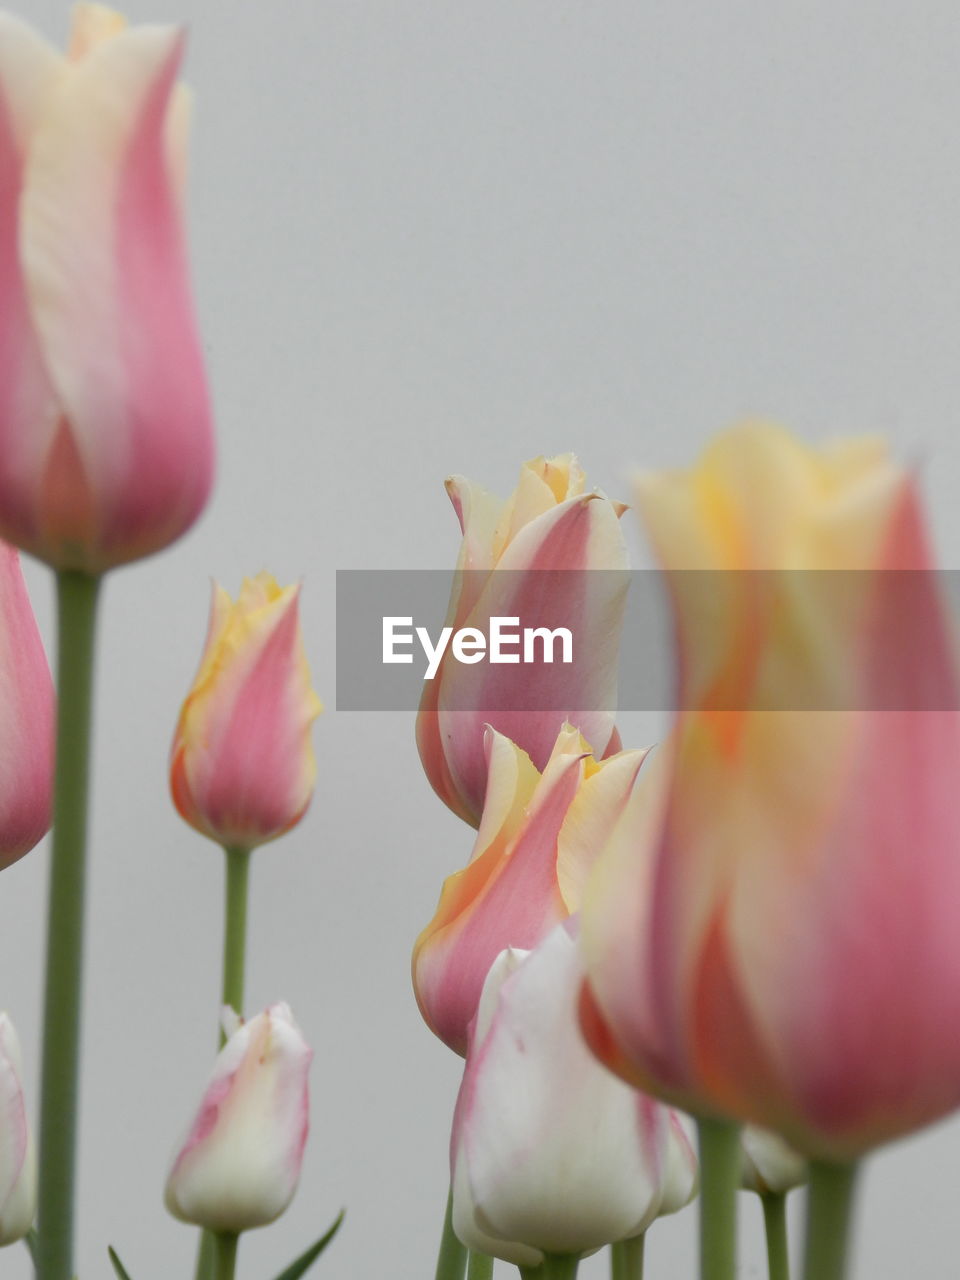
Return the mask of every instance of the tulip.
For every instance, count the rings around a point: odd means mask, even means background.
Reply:
[[[236,602],[215,583],[208,634],[198,674],[182,709],[174,738],[171,760],[171,794],[182,817],[203,834],[228,847],[250,849],[282,834],[300,821],[311,799],[317,770],[310,739],[310,726],[323,707],[311,685],[298,616],[299,586],[281,588],[269,574],[244,580]]]
[[[484,735],[489,774],[483,816],[469,864],[445,881],[436,914],[417,939],[413,955],[413,983],[422,1015],[433,1032],[458,1054],[466,1053],[468,1026],[474,1015],[486,975],[496,955],[507,946],[532,948],[557,924],[579,908],[584,883],[595,856],[629,795],[645,753],[626,750],[597,763],[579,731],[565,724],[541,776],[524,750],[490,727]]]
[[[642,479],[639,502],[671,589],[680,657],[678,715],[669,743],[644,774],[596,866],[582,914],[589,981],[582,1005],[583,1027],[596,1052],[623,1075],[702,1116],[727,1117],[773,1129],[804,1154],[843,1165],[875,1145],[937,1119],[960,1103],[960,949],[957,945],[960,857],[958,680],[945,609],[931,565],[915,483],[874,440],[851,441],[812,452],[773,426],[749,425],[718,438],[691,472]],[[714,569],[708,621],[701,576],[672,570]]]
[[[189,528],[204,506],[212,483],[213,443],[207,388],[189,288],[182,210],[188,101],[175,81],[185,42],[178,28],[150,26],[125,30],[122,18],[99,5],[79,4],[69,54],[64,58],[21,20],[0,12],[0,283],[4,316],[0,330],[0,534],[58,568],[96,573],[161,549]]]
[[[4,768],[0,773],[0,868],[7,867],[33,848],[50,827],[54,760],[55,697],[48,664],[22,575],[17,551],[0,543],[0,741],[3,745]]]
[[[598,1064],[582,1042],[577,1022],[577,1002],[583,971],[576,941],[561,923],[531,953],[509,948],[498,957],[486,979],[472,1034],[454,1121],[451,1148],[454,1230],[469,1248],[524,1266],[539,1265],[545,1253],[578,1255],[641,1234],[659,1213],[675,1211],[691,1199],[697,1189],[697,1162],[676,1117],[666,1108],[617,1079]]]
[[[33,1222],[36,1199],[36,1166],[32,1137],[27,1123],[22,1083],[22,1066],[19,1040],[7,1013],[0,1013],[0,1129],[0,1246],[11,1244],[26,1235]]]
[[[748,1126],[741,1131],[741,1189],[755,1192],[762,1196],[781,1196],[806,1182],[808,1175],[807,1162],[777,1135],[753,1126]]]
[[[464,534],[445,624],[456,630],[473,626],[488,635],[491,617],[518,618],[520,627],[569,628],[573,637],[573,661],[466,665],[445,651],[435,677],[425,683],[417,724],[417,740],[423,767],[434,790],[455,813],[477,827],[486,794],[485,726],[488,722],[524,750],[542,771],[553,749],[558,725],[564,718],[582,730],[600,757],[620,747],[614,724],[619,639],[627,582],[627,554],[618,519],[625,508],[597,491],[586,493],[583,473],[572,454],[547,459],[537,458],[523,465],[517,489],[505,504],[459,475],[449,479],[446,486]]]
[[[296,1192],[308,1129],[308,1070],[313,1056],[286,1003],[274,1004],[245,1023],[228,1013],[224,1025],[229,1037],[219,1055],[191,1129],[174,1162],[166,1184],[165,1205],[174,1218],[219,1232],[237,1233],[272,1222],[284,1212]]]

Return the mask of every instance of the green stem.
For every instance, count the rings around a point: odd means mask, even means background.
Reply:
[[[236,1233],[223,1232],[214,1234],[215,1248],[215,1280],[234,1280],[237,1253],[239,1237]]]
[[[643,1280],[645,1235],[641,1234],[611,1245],[611,1280]]]
[[[216,1263],[215,1251],[216,1247],[214,1233],[206,1229],[202,1229],[198,1249],[195,1271],[195,1280],[213,1280],[214,1270]]]
[[[441,1241],[436,1270],[436,1280],[462,1280],[465,1275],[467,1263],[467,1251],[453,1231],[452,1218],[452,1188],[448,1195]]]
[[[815,1161],[810,1166],[806,1232],[804,1280],[844,1280],[847,1272],[850,1233],[857,1166],[853,1164],[837,1164]]]
[[[715,1119],[701,1118],[698,1123],[701,1181],[700,1220],[700,1248],[701,1280],[734,1280],[736,1269],[736,1193],[740,1183],[741,1157],[738,1126]]]
[[[225,914],[222,983],[222,1004],[230,1006],[242,1017],[244,998],[248,891],[251,849],[227,847],[225,851]],[[226,1037],[221,1028],[220,1047],[225,1043]]]
[[[224,927],[222,963],[221,1006],[228,1005],[241,1017],[244,1003],[248,892],[251,849],[229,846],[224,849],[225,867]],[[214,1280],[217,1257],[214,1232],[205,1229],[201,1233],[195,1270],[195,1280]],[[218,1042],[221,1049],[226,1042],[227,1036],[221,1025]]]
[[[57,573],[58,639],[58,707],[53,839],[49,882],[39,1137],[37,1280],[68,1280],[73,1274],[73,1219],[81,1010],[85,877],[91,713],[96,612],[99,579],[75,570]]]
[[[467,1280],[489,1280],[493,1276],[494,1258],[475,1252],[471,1250],[469,1254],[469,1260],[467,1274]]]
[[[760,1196],[763,1209],[768,1263],[768,1280],[790,1280],[790,1276],[786,1208],[786,1193],[768,1193]]]

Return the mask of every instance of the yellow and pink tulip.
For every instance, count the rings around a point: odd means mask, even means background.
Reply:
[[[224,846],[250,849],[282,835],[299,821],[310,803],[317,772],[310,736],[312,723],[323,707],[312,687],[299,621],[299,586],[280,587],[268,573],[244,580],[236,602],[215,583],[208,635],[198,674],[182,709],[175,734],[171,758],[171,790],[178,812],[196,829]]]
[[[558,923],[578,910],[589,869],[631,791],[645,752],[626,750],[597,763],[580,732],[565,724],[541,775],[525,752],[494,728],[486,731],[487,788],[483,814],[470,863],[445,881],[435,916],[418,937],[413,954],[413,980],[419,1006],[427,1024],[454,1052],[466,1053],[468,1026],[476,1010],[484,980],[495,957],[506,947],[532,948]]]
[[[487,765],[483,731],[488,723],[526,752],[541,771],[553,750],[558,724],[565,719],[581,730],[599,756],[620,748],[614,723],[620,631],[626,590],[627,553],[618,519],[625,508],[597,491],[586,493],[584,473],[571,453],[547,459],[540,457],[524,464],[516,490],[505,503],[459,475],[446,483],[463,535],[446,622],[455,630],[472,626],[486,635],[492,617],[519,618],[521,627],[567,627],[574,634],[572,662],[463,665],[446,650],[434,679],[426,682],[417,722],[417,740],[423,767],[435,791],[454,812],[477,827],[486,794]]]
[[[190,291],[182,210],[189,101],[175,80],[185,44],[181,29],[151,25],[127,29],[121,17],[97,4],[79,4],[70,51],[65,58],[25,23],[0,12],[0,273],[0,535],[57,567],[97,572],[159,550],[181,535],[195,520],[206,502],[213,476],[213,438],[209,400]]]
[[[677,720],[668,743],[646,769],[596,868],[582,914],[588,980],[582,1007],[584,1028],[596,1052],[623,1075],[698,1114],[732,1117],[780,1132],[802,1153],[843,1162],[960,1106],[960,855],[960,720],[953,638],[931,561],[914,477],[893,464],[877,440],[856,440],[810,451],[774,426],[748,425],[718,438],[690,472],[643,477],[638,501],[672,593],[680,659]],[[685,570],[718,570],[706,609],[701,576]]]

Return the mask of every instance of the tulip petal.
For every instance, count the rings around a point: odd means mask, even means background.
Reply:
[[[583,973],[576,940],[562,924],[517,965],[494,967],[485,985],[496,989],[497,1003],[486,1029],[477,1024],[471,1044],[454,1127],[454,1203],[466,1194],[476,1226],[492,1238],[553,1253],[582,1253],[642,1232],[661,1208],[668,1145],[672,1138],[667,1111],[600,1069],[579,1038],[575,1011]],[[497,1256],[513,1258],[507,1250],[495,1246]]]
[[[560,827],[580,781],[581,760],[578,755],[557,755],[545,773],[518,831],[497,832],[497,838],[462,870],[445,881],[437,914],[417,940],[413,957],[414,984],[422,1014],[433,1031],[458,1053],[466,1053],[466,1028],[476,1011],[484,978],[497,954],[507,945],[530,948],[568,914],[556,883],[557,838]]]
[[[239,1232],[274,1221],[286,1208],[296,1190],[308,1128],[307,1073],[312,1056],[286,1004],[272,1006],[239,1028],[221,1051],[197,1115],[168,1177],[165,1198],[167,1208],[175,1217],[217,1231]]]
[[[417,724],[417,743],[427,776],[437,793],[459,815],[476,826],[482,809],[485,788],[484,725],[489,722],[525,749],[539,769],[544,768],[564,718],[581,727],[599,758],[617,749],[613,742],[619,636],[627,584],[625,543],[618,522],[624,508],[598,492],[584,494],[584,474],[572,454],[525,463],[514,495],[504,504],[460,476],[446,482],[464,534],[445,623],[455,631],[469,626],[489,635],[491,618],[518,618],[520,629],[565,628],[573,634],[572,662],[542,658],[536,661],[460,663],[448,648],[433,679],[425,683]]]
[[[30,28],[8,13],[0,13],[0,185],[7,194],[0,204],[0,290],[5,304],[0,309],[0,529],[34,526],[33,505],[27,498],[59,414],[58,404],[34,330],[19,255],[19,194],[28,145],[46,104],[64,72],[65,61]]]
[[[33,1223],[36,1199],[36,1169],[34,1149],[27,1121],[22,1085],[22,1066],[19,1041],[12,1023],[6,1013],[0,1013],[0,1247],[22,1239]]]
[[[646,481],[640,500],[671,578],[679,642],[680,711],[667,747],[644,773],[586,892],[583,929],[590,984],[580,1012],[588,1037],[605,1061],[700,1114],[723,1114],[778,1130],[804,1153],[844,1162],[960,1105],[960,967],[954,907],[960,896],[960,816],[955,783],[960,773],[960,681],[953,637],[925,538],[915,486],[872,440],[811,454],[775,429],[753,425],[721,438],[690,474]],[[689,568],[731,569],[711,626],[684,574]]]
[[[568,810],[558,840],[557,878],[560,892],[570,914],[579,911],[589,876],[629,798],[648,750],[624,750],[606,758],[602,767],[587,768],[583,781]]]
[[[781,1195],[805,1182],[808,1176],[808,1163],[776,1134],[753,1126],[746,1126],[741,1133],[741,1151],[742,1163],[741,1186],[762,1195],[772,1194]]]
[[[422,709],[436,715],[436,735],[441,743],[455,743],[455,751],[446,750],[448,773],[454,793],[475,800],[469,811],[478,815],[485,782],[481,726],[488,722],[523,747],[541,770],[553,749],[559,725],[565,720],[577,725],[599,755],[603,756],[613,732],[620,627],[627,586],[625,550],[618,520],[610,504],[593,494],[558,505],[519,532],[502,555],[497,568],[487,580],[471,611],[457,618],[457,627],[476,627],[487,635],[492,617],[520,617],[520,627],[568,628],[574,637],[573,662],[460,665],[448,649]]]
[[[176,805],[185,819],[220,843],[249,848],[278,836],[299,821],[309,803],[316,777],[316,765],[310,741],[310,726],[322,707],[312,689],[303,651],[298,612],[299,586],[280,589],[266,574],[263,581],[247,579],[236,607],[220,587],[215,587],[210,626],[198,676],[181,712],[171,762],[171,784]]]
[[[42,444],[50,452],[65,421],[73,447],[69,475],[92,495],[83,528],[51,527],[50,539],[64,544],[72,534],[80,548],[95,545],[102,564],[130,559],[166,544],[192,523],[206,499],[212,476],[212,437],[205,380],[190,296],[177,188],[180,176],[170,173],[168,106],[182,52],[182,33],[168,28],[145,27],[129,30],[98,44],[62,78],[39,124],[29,152],[22,206],[21,249],[33,319],[65,419],[43,423]]]
[[[52,814],[55,718],[55,694],[43,646],[24,583],[16,550],[0,543],[0,867],[6,867],[33,848],[49,828]]]

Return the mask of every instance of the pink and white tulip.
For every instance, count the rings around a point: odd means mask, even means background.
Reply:
[[[439,796],[457,815],[478,826],[486,792],[485,728],[488,723],[523,749],[541,771],[553,750],[558,724],[566,720],[581,730],[600,757],[620,747],[614,724],[620,632],[627,585],[627,552],[618,519],[625,508],[597,491],[585,492],[585,477],[576,459],[568,453],[551,459],[537,458],[523,465],[517,489],[505,503],[459,475],[447,480],[447,489],[464,533],[445,624],[456,630],[470,626],[488,634],[492,617],[518,618],[520,627],[568,628],[573,634],[573,662],[462,665],[446,650],[434,679],[426,681],[417,722],[417,742],[426,775]]]
[[[960,686],[950,625],[931,560],[914,478],[893,464],[875,440],[851,441],[812,452],[772,426],[748,425],[715,440],[691,472],[643,478],[639,502],[672,591],[680,657],[678,715],[669,743],[648,765],[595,870],[582,913],[589,981],[583,1005],[584,1029],[599,1055],[628,1078],[691,1111],[735,1118],[777,1131],[802,1153],[843,1162],[960,1106],[960,949],[957,945],[960,892]],[[709,618],[692,568],[719,570]]]
[[[245,1023],[234,1018],[226,1028],[230,1035],[219,1055],[190,1132],[174,1162],[166,1184],[165,1205],[174,1218],[216,1231],[236,1233],[268,1224],[280,1216],[291,1202],[298,1184],[309,1122],[308,1073],[312,1055],[286,1003],[274,1004]]]
[[[21,571],[18,552],[0,542],[0,746],[4,766],[0,770],[0,868],[7,867],[33,848],[48,830],[51,820],[54,763],[55,697],[48,663]]]
[[[454,1052],[466,1053],[468,1025],[474,1016],[486,974],[497,954],[507,946],[532,948],[559,922],[578,909],[589,870],[630,793],[645,753],[639,750],[623,751],[598,763],[579,731],[565,724],[541,776],[526,753],[495,729],[486,729],[487,789],[482,819],[469,865],[445,880],[436,914],[417,939],[413,955],[413,980],[419,1006],[427,1024]]]
[[[215,583],[208,634],[200,668],[182,709],[175,734],[171,758],[171,790],[178,812],[197,830],[225,846],[249,849],[282,835],[301,819],[312,797],[317,771],[310,735],[312,723],[323,707],[312,687],[299,621],[299,586],[280,587],[269,574],[244,580],[236,602]]]
[[[544,1253],[581,1254],[642,1233],[657,1215],[679,1209],[694,1196],[698,1183],[696,1158],[674,1113],[619,1080],[594,1060],[581,1039],[576,1008],[584,971],[575,938],[560,924],[531,952],[508,949],[497,958],[486,980],[473,1029],[455,1115],[451,1145],[454,1231],[469,1248],[527,1267],[541,1263]]]
[[[153,26],[126,29],[122,18],[99,5],[78,4],[70,52],[65,58],[28,26],[10,14],[0,13],[0,286],[4,303],[0,320],[0,535],[57,567],[97,572],[159,550],[185,532],[205,505],[213,476],[213,438],[208,394],[190,292],[182,216],[189,100],[175,82],[185,43],[181,29]]]
[[[11,1244],[23,1238],[33,1223],[36,1200],[36,1165],[33,1141],[27,1120],[22,1083],[22,1066],[20,1046],[16,1032],[7,1014],[0,1012],[0,1246]]]
[[[740,1138],[741,1152],[741,1188],[762,1195],[783,1195],[806,1182],[809,1176],[809,1163],[776,1134],[748,1125],[741,1132]]]

